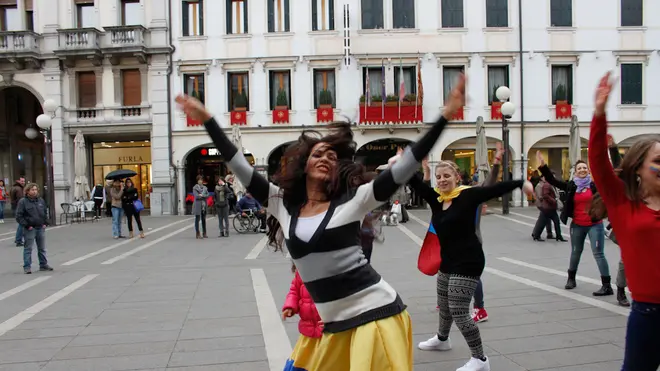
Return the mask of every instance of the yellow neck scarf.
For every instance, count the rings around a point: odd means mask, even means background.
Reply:
[[[439,202],[450,201],[459,196],[462,191],[466,189],[471,188],[470,186],[466,186],[462,185],[455,188],[450,192],[446,193],[439,190],[439,188],[435,188],[436,193],[440,194],[439,195],[438,200]]]

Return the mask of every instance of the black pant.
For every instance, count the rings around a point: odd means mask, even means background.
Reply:
[[[406,223],[409,221],[409,216],[407,211],[404,205],[401,205],[402,217],[402,218],[401,222]]]
[[[112,207],[111,202],[107,201],[105,205],[106,212],[106,216],[108,217],[112,217]]]
[[[548,236],[552,236],[552,222],[555,226],[555,237],[562,237],[562,235],[559,217],[556,210],[540,210],[540,213],[532,233],[534,237],[540,238],[542,232],[544,227],[545,227]]]
[[[141,221],[139,211],[138,213],[132,205],[124,207],[124,211],[126,215],[127,219],[127,223],[129,232],[133,231],[132,219],[135,218],[138,228],[139,232],[143,232],[143,229]]]
[[[195,223],[194,221],[195,229],[196,233],[200,233],[199,224],[201,220],[203,234],[205,235],[207,234],[206,223],[206,213],[202,211],[201,215],[195,215]]]
[[[259,211],[254,211],[254,214],[256,217],[260,222],[260,229],[266,229],[267,214],[261,210]]]
[[[95,213],[95,217],[100,217],[101,215],[101,213],[103,201],[102,199],[94,199],[95,209],[94,208]]]

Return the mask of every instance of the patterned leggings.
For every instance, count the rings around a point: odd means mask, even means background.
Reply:
[[[437,291],[439,311],[439,325],[438,336],[441,338],[448,338],[453,321],[455,322],[465,339],[472,353],[472,357],[481,359],[485,358],[479,329],[471,317],[469,307],[471,301],[479,281],[479,277],[471,277],[456,275],[450,275],[439,272],[437,276]]]

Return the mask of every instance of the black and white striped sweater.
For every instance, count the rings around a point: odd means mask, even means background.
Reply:
[[[255,171],[228,138],[215,120],[211,119],[204,124],[215,145],[225,158],[228,166],[256,199],[262,203],[268,202],[268,210],[281,224],[286,244],[301,277],[315,304],[324,323],[324,332],[335,333],[351,329],[367,323],[401,313],[406,307],[397,293],[371,266],[364,257],[358,236],[361,222],[366,214],[388,200],[400,186],[406,184],[420,167],[421,161],[431,150],[447,123],[443,116],[418,141],[406,149],[397,163],[369,183],[360,186],[355,191],[332,200],[325,216],[310,240],[306,242],[296,237],[295,232],[300,210],[287,211],[283,203],[280,189]]]

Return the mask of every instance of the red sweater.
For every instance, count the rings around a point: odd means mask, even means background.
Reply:
[[[591,125],[589,145],[589,161],[593,179],[606,206],[611,224],[618,240],[626,272],[626,277],[634,300],[640,302],[660,304],[660,211],[651,210],[645,204],[632,202],[626,197],[623,181],[616,176],[608,156],[607,133],[607,122],[605,116],[593,118]]]
[[[309,293],[305,287],[297,271],[291,283],[290,290],[286,298],[283,310],[292,309],[294,313],[299,314],[300,320],[298,325],[299,331],[302,335],[312,338],[321,338],[323,333],[323,328],[320,316],[312,299]]]

